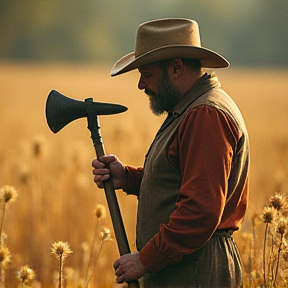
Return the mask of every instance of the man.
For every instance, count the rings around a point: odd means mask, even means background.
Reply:
[[[117,282],[143,277],[143,287],[242,287],[241,259],[231,233],[238,230],[246,211],[248,192],[249,154],[248,136],[244,121],[235,103],[221,88],[216,76],[206,74],[202,67],[211,68],[222,68],[230,66],[227,60],[215,52],[201,46],[197,21],[185,19],[162,19],[144,23],[138,27],[135,51],[121,58],[114,66],[111,72],[112,77],[138,68],[140,75],[138,87],[149,96],[151,109],[157,115],[168,112],[168,116],[158,132],[147,154],[143,169],[125,165],[113,154],[92,161],[94,180],[99,187],[103,187],[103,182],[112,176],[114,187],[138,197],[137,233],[137,253],[124,255],[115,261],[114,265]]]

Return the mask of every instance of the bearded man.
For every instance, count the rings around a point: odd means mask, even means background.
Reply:
[[[136,69],[140,72],[138,87],[149,96],[151,110],[157,115],[167,113],[167,118],[159,130],[147,153],[143,167],[134,167],[123,164],[115,155],[108,155],[92,161],[94,180],[98,187],[103,187],[103,181],[111,177],[115,189],[121,189],[129,195],[136,195],[138,199],[137,228],[136,232],[137,252],[121,256],[114,264],[117,283],[143,277],[143,287],[211,287],[215,288],[242,287],[243,283],[242,277],[241,258],[232,236],[233,232],[239,229],[247,207],[249,168],[249,146],[247,129],[240,112],[233,100],[222,89],[216,75],[205,73],[204,68],[223,68],[229,66],[228,60],[215,52],[201,46],[197,21],[186,19],[160,19],[141,24],[137,31],[135,50],[117,61],[111,72],[112,77]]]

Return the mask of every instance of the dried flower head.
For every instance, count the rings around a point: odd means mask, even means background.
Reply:
[[[20,268],[18,272],[17,270],[17,274],[16,278],[22,283],[28,283],[30,281],[35,279],[36,275],[36,274],[33,269],[30,268],[26,265]]]
[[[271,224],[275,218],[276,214],[275,216],[275,208],[271,207],[265,207],[263,213],[263,215],[262,215],[264,223],[266,223]]]
[[[11,262],[11,255],[10,251],[7,247],[3,245],[0,249],[0,263],[2,267],[6,267],[9,262]]]
[[[15,201],[18,194],[16,190],[13,186],[7,185],[6,185],[0,188],[0,199],[2,200],[6,203]]]
[[[101,233],[100,231],[101,239],[102,241],[113,240],[111,236],[111,234],[110,229],[106,228],[104,228],[104,229]]]
[[[285,218],[281,217],[281,219],[280,217],[278,222],[277,220],[276,228],[276,232],[280,234],[280,235],[284,235],[284,234],[286,231],[287,224],[287,220]]]
[[[53,255],[54,253],[58,260],[59,260],[61,257],[63,261],[69,254],[73,253],[73,252],[70,248],[68,243],[67,242],[57,241],[59,242],[54,242],[53,241],[51,250]]]
[[[99,204],[97,204],[95,210],[95,215],[97,219],[105,218],[106,216],[106,209],[103,205]]]
[[[287,200],[285,195],[282,195],[278,193],[277,192],[274,196],[270,197],[269,202],[270,200],[270,207],[272,207],[279,211],[287,204],[286,201]]]

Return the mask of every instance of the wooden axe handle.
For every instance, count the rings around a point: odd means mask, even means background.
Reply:
[[[103,182],[105,194],[106,196],[109,209],[113,224],[113,226],[117,242],[120,254],[121,255],[128,254],[126,253],[131,253],[128,242],[123,222],[120,210],[115,191],[112,182],[109,177],[109,179]],[[105,154],[103,150],[103,145],[98,143],[93,143],[94,145],[97,157],[98,158],[105,155]]]
[[[104,184],[104,189],[110,214],[112,221],[114,231],[120,255],[131,253],[121,214],[119,206],[113,184],[110,178],[102,183]],[[98,117],[93,112],[89,113],[89,106],[88,109],[88,128],[90,131],[97,158],[105,155],[104,149],[101,137],[100,131],[100,127],[98,121]],[[138,288],[139,284],[138,280],[132,280],[128,282],[128,288]]]

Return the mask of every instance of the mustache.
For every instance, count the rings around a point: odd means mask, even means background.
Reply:
[[[157,93],[147,88],[144,90],[144,91],[146,95],[150,96],[151,97],[152,96],[153,97],[157,96]]]

